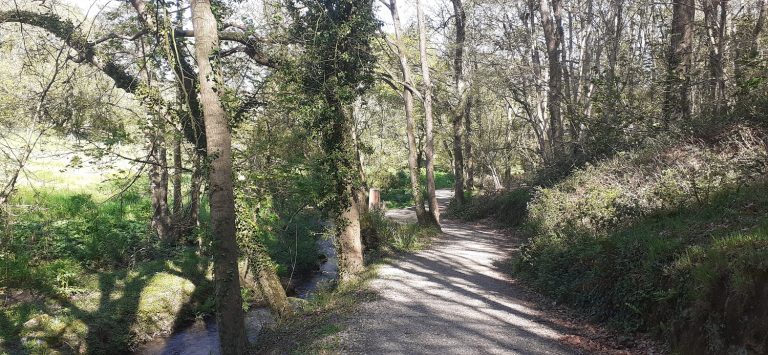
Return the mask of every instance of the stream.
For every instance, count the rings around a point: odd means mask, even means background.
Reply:
[[[215,355],[219,354],[219,345],[218,326],[214,317],[208,317],[203,320],[199,320],[167,337],[157,338],[139,347],[134,353],[138,355]],[[328,257],[321,264],[319,270],[313,273],[309,278],[299,281],[295,287],[296,297],[306,299],[325,284],[336,280],[338,273],[338,266],[336,252],[333,240],[319,239],[317,242],[318,252]],[[270,310],[262,307],[253,309],[247,312],[245,318],[246,332],[249,342],[255,343],[261,330],[265,325],[271,324],[274,320]]]

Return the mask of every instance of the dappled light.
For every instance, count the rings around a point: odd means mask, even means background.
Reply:
[[[768,0],[43,0],[0,0],[0,354],[223,354],[531,354],[680,355],[768,354]]]

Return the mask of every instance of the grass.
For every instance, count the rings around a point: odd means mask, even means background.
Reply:
[[[67,190],[54,191],[45,189],[34,190],[23,188],[15,196],[8,214],[1,227],[4,234],[0,244],[0,353],[28,353],[73,352],[104,353],[125,352],[136,345],[172,331],[195,317],[212,314],[214,309],[209,261],[205,245],[201,251],[187,246],[187,239],[174,246],[163,245],[152,233],[149,227],[150,208],[147,194],[133,188],[113,199]],[[315,266],[317,261],[314,239],[309,235],[316,226],[312,223],[315,217],[299,215],[286,233],[278,235],[265,230],[264,236],[269,252],[275,256],[285,274],[295,265],[296,275]],[[257,302],[261,296],[253,290],[244,290],[250,301]],[[194,232],[208,240],[205,226]],[[203,221],[209,212],[204,207],[201,211]],[[192,235],[189,242],[197,239]]]
[[[131,269],[108,272],[78,274],[76,292],[64,292],[54,287],[41,287],[25,291],[9,290],[12,298],[17,291],[23,296],[6,304],[0,310],[0,335],[3,339],[2,349],[12,353],[85,352],[97,354],[105,354],[131,347],[158,335],[167,333],[199,314],[206,314],[212,311],[212,287],[207,260],[199,257],[194,253],[181,251],[168,260],[145,262]]]
[[[345,329],[344,319],[354,312],[358,305],[363,302],[374,300],[377,295],[367,287],[368,282],[376,277],[378,264],[368,266],[358,281],[320,290],[302,306],[294,317],[283,320],[272,326],[264,329],[260,335],[260,341],[254,351],[258,353],[303,354],[315,354],[338,353],[341,344],[338,334]]]
[[[406,224],[398,223],[386,217],[382,210],[375,210],[361,216],[361,232],[366,251],[372,254],[383,256],[404,252],[413,252],[423,249],[428,246],[431,240],[439,234],[439,230],[435,228],[427,228],[419,226],[416,224]]]
[[[511,212],[529,239],[514,262],[514,272],[541,292],[583,310],[594,318],[623,331],[649,331],[669,342],[674,351],[687,354],[768,353],[768,253],[768,183],[765,179],[768,148],[762,132],[744,127],[724,131],[716,142],[694,141],[665,146],[653,146],[582,167],[550,186],[537,188],[532,193],[512,192],[505,196],[491,196],[471,203],[461,213],[469,218],[504,215]],[[522,216],[506,206],[526,207]]]
[[[410,176],[408,170],[401,170],[396,173],[391,175],[383,184],[381,197],[387,208],[405,208],[414,205],[410,184]],[[452,188],[454,184],[454,177],[448,172],[437,170],[435,173],[435,181],[436,189]],[[420,175],[420,185],[422,188],[422,194],[427,197],[426,186],[426,173],[423,168]]]

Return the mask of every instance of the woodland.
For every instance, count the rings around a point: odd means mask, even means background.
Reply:
[[[343,328],[336,323],[366,299],[366,288],[382,260],[427,249],[441,237],[443,222],[492,224],[525,241],[506,261],[508,277],[624,337],[649,336],[666,352],[688,354],[768,354],[768,151],[768,2],[753,0],[0,0],[0,354],[86,353],[95,354],[142,353],[142,347],[206,319],[217,324],[217,353],[343,353],[344,346],[325,340]],[[334,276],[304,298],[304,285],[327,263],[334,263]],[[254,309],[267,309],[275,323],[250,336],[250,315]],[[415,214],[415,224],[401,224],[388,217],[386,211],[403,209]],[[450,190],[452,198],[446,209],[440,209],[438,194]]]

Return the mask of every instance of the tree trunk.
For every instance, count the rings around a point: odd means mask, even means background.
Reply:
[[[758,8],[758,17],[753,32],[750,51],[750,57],[757,57],[759,53],[759,40],[760,36],[764,29],[765,23],[766,12],[768,12],[768,4],[763,0],[759,0],[757,4]]]
[[[210,188],[211,231],[215,239],[213,256],[216,304],[221,354],[244,354],[247,349],[238,267],[238,247],[236,239],[234,193],[233,194],[231,137],[228,120],[215,89],[216,84],[215,75],[210,58],[215,56],[219,50],[219,42],[216,20],[212,12],[210,0],[190,0],[195,40],[195,50],[198,67],[199,89],[205,124],[208,156],[211,161],[209,178]]]
[[[181,135],[177,135],[174,140],[174,146],[173,159],[174,165],[173,188],[173,198],[172,213],[177,216],[181,215],[182,207],[182,171],[183,167],[182,162]]]
[[[709,75],[707,82],[707,104],[711,106],[710,110],[712,114],[721,114],[725,108],[725,86],[723,54],[725,47],[725,30],[727,23],[727,1],[723,0],[703,0],[703,7],[708,43],[708,59],[707,64]]]
[[[193,170],[190,187],[190,202],[189,206],[190,212],[190,219],[196,226],[200,226],[199,215],[200,205],[201,189],[203,181],[202,167],[201,164],[202,157],[196,154],[194,159]]]
[[[429,211],[435,223],[439,226],[440,220],[440,215],[438,203],[436,197],[435,171],[434,156],[434,127],[432,107],[433,103],[432,94],[433,90],[427,53],[426,27],[423,8],[421,0],[417,0],[417,12],[419,36],[419,46],[423,85],[424,85],[423,92],[424,99],[423,104],[425,115],[425,149],[426,171]]]
[[[663,122],[667,127],[671,123],[689,122],[691,114],[690,83],[690,74],[692,62],[692,50],[694,30],[695,0],[673,0],[673,13],[671,31],[671,41],[668,56],[668,70],[666,82],[665,102],[663,108]]]
[[[465,185],[465,189],[472,192],[474,184],[474,165],[471,142],[472,136],[472,111],[473,109],[477,110],[475,97],[472,93],[468,99],[467,108],[465,111],[464,124],[464,155],[466,175]]]
[[[266,249],[260,241],[256,240],[250,240],[244,245],[248,246],[245,270],[246,274],[250,269],[255,275],[255,280],[262,295],[266,301],[271,311],[279,317],[284,318],[291,316],[293,313],[293,309],[288,301],[287,295],[281,283],[276,271],[276,266],[268,254]],[[243,281],[248,282],[249,278],[245,277]]]
[[[547,108],[549,112],[549,140],[553,159],[558,159],[562,158],[563,146],[563,123],[561,115],[562,87],[563,72],[560,53],[562,44],[563,35],[562,20],[562,0],[551,0],[551,8],[549,0],[540,0],[539,8],[544,31],[547,50],[548,68],[548,79]]]
[[[168,188],[169,178],[167,162],[167,151],[165,147],[165,141],[164,122],[162,118],[154,117],[148,128],[150,159],[149,177],[151,194],[150,200],[152,209],[152,217],[151,224],[157,235],[164,243],[172,244],[175,242],[172,234],[170,212],[168,205]]]
[[[355,163],[358,173],[360,181],[360,185],[356,190],[356,195],[360,214],[361,213],[368,213],[368,195],[369,187],[364,169],[363,156],[360,149],[360,144],[357,131],[357,124],[354,104],[350,111],[351,123],[352,121],[351,131],[355,154],[356,163]]]
[[[457,205],[462,207],[465,203],[464,188],[464,162],[462,142],[463,132],[463,120],[468,110],[466,82],[464,76],[464,49],[466,37],[466,31],[465,24],[466,16],[461,0],[452,0],[456,35],[454,46],[454,89],[459,101],[453,115],[453,150],[455,182],[454,187],[454,198]]]
[[[414,201],[415,210],[418,222],[421,225],[434,224],[435,222],[430,220],[430,216],[428,216],[424,205],[424,199],[420,184],[420,172],[418,160],[418,149],[415,137],[415,124],[413,104],[413,82],[411,79],[411,74],[400,32],[401,32],[399,14],[397,8],[396,0],[390,0],[389,7],[393,20],[395,39],[399,60],[400,67],[405,85],[404,86],[402,95],[404,99],[406,122],[406,130],[408,146],[408,157],[411,187],[411,191]]]
[[[361,237],[360,233],[359,210],[351,188],[348,191],[348,200],[349,206],[342,213],[339,219],[341,224],[336,226],[339,249],[339,260],[340,278],[342,282],[348,282],[356,280],[364,269]]]
[[[617,122],[618,110],[618,104],[620,100],[620,95],[618,85],[618,79],[616,70],[620,51],[623,25],[623,0],[612,0],[612,15],[610,18],[610,22],[607,26],[608,31],[609,43],[607,52],[608,62],[608,68],[606,77],[606,81],[608,86],[608,98],[606,103],[608,114],[610,118],[610,122]]]

